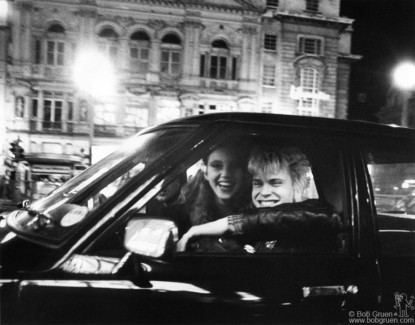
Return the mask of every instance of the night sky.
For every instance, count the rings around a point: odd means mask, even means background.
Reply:
[[[405,59],[415,60],[415,0],[342,0],[341,15],[346,17],[356,19],[353,25],[354,31],[352,41],[352,53],[364,56],[361,60],[353,64],[350,85],[350,96],[349,119],[359,119],[377,121],[375,114],[385,102],[387,92],[391,83],[390,75],[393,68],[397,63]],[[357,101],[358,93],[367,93],[366,102]]]

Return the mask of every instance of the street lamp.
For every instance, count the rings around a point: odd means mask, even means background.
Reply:
[[[394,69],[392,77],[393,77],[393,82],[396,87],[401,91],[403,99],[403,104],[401,116],[401,125],[407,128],[408,124],[408,103],[410,96],[412,92],[415,88],[415,63],[407,61],[400,64]]]
[[[92,149],[94,134],[94,107],[96,100],[111,96],[115,93],[116,85],[114,68],[107,56],[93,48],[86,48],[79,51],[74,62],[73,71],[73,79],[76,86],[80,91],[89,95],[91,99],[92,105],[87,105],[91,108],[88,111],[88,117],[90,124],[89,136],[90,154],[90,163],[92,163]]]

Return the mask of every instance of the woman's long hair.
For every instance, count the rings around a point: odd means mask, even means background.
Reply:
[[[192,225],[198,225],[213,221],[219,218],[217,214],[216,206],[215,195],[209,183],[205,178],[204,171],[200,169],[189,181],[182,189],[180,198],[180,202],[187,208],[190,216],[190,221]],[[241,149],[240,142],[238,147],[237,145],[234,138],[234,140],[224,143],[214,148],[203,158],[204,168],[206,168],[209,156],[213,151],[224,148],[234,151],[241,163],[242,169],[244,173],[243,181],[240,189],[230,201],[230,207],[235,213],[248,205],[250,200],[250,177],[247,171],[247,160],[249,151],[245,149]],[[248,146],[243,147],[247,148]]]

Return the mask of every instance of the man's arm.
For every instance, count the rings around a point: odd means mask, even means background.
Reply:
[[[243,235],[250,240],[272,240],[284,238],[304,238],[304,236],[308,238],[334,234],[338,234],[342,229],[342,225],[341,218],[332,207],[318,200],[307,200],[303,202],[283,204],[273,208],[261,209],[238,215],[229,216],[228,220],[230,232]]]
[[[342,225],[341,218],[332,207],[318,200],[307,200],[303,202],[283,204],[273,208],[255,210],[243,214],[233,215],[205,224],[192,227],[182,238],[177,245],[177,251],[184,251],[189,240],[194,237],[207,236],[214,236],[219,237],[225,234],[235,234],[242,235],[245,239],[256,241],[276,240],[286,238],[304,240],[310,240],[322,238],[329,240],[334,238],[342,229]]]

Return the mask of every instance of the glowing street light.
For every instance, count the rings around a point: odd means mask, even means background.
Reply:
[[[407,61],[400,64],[396,67],[392,74],[393,80],[394,85],[401,91],[403,98],[403,105],[401,119],[401,125],[407,128],[408,124],[408,103],[411,93],[415,88],[415,64],[411,62]]]
[[[0,0],[0,26],[8,25],[7,24],[8,13],[9,9],[8,6],[8,2],[5,0]]]
[[[115,74],[113,66],[110,60],[103,54],[93,49],[86,49],[81,51],[80,51],[74,63],[73,74],[73,79],[76,85],[80,90],[85,92],[97,99],[103,97],[114,94],[115,90]]]
[[[76,57],[73,68],[73,79],[76,86],[81,92],[85,92],[92,98],[91,102],[95,103],[98,100],[114,94],[116,89],[115,72],[112,64],[108,57],[94,49],[90,48],[81,50]],[[88,116],[90,124],[89,136],[90,154],[90,161],[92,164],[92,149],[94,134],[94,105],[88,105],[90,108],[88,112]]]

